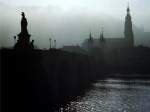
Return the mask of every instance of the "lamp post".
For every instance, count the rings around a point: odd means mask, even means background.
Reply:
[[[54,47],[56,50],[56,40],[54,40]]]
[[[51,38],[49,38],[50,44],[50,50],[51,48]]]

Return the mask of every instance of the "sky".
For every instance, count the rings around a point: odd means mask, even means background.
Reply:
[[[103,18],[103,16],[106,16],[116,20],[124,22],[124,18],[126,14],[126,10],[128,3],[130,7],[133,23],[134,24],[140,28],[141,28],[146,31],[150,31],[150,24],[148,24],[150,19],[150,0],[0,0],[0,12],[4,14],[0,16],[0,25],[7,27],[8,26],[12,27],[14,25],[13,31],[10,27],[11,32],[16,32],[18,33],[20,18],[20,12],[25,11],[29,22],[29,28],[33,34],[37,35],[40,30],[43,31],[40,35],[41,36],[48,35],[48,30],[52,30],[49,32],[53,32],[56,38],[60,37],[60,41],[66,39],[66,41],[61,43],[61,45],[68,43],[74,42],[78,43],[78,42],[83,40],[72,38],[71,40],[70,37],[72,35],[77,36],[82,35],[79,33],[79,35],[74,34],[73,30],[78,32],[87,32],[82,29],[79,30],[77,25],[79,24],[83,26],[88,27],[88,29],[87,33],[92,26],[93,31],[95,26],[94,24],[98,24],[100,26],[105,26],[102,22],[97,20],[99,19],[96,18]],[[40,24],[41,28],[37,32],[33,29],[37,29],[38,25],[36,24]],[[72,30],[67,32],[67,30],[63,31],[63,27],[65,29],[69,28]],[[82,25],[82,20],[83,22],[88,21],[83,25]],[[90,25],[84,25],[89,22],[90,21]],[[43,40],[44,44],[44,40],[39,39],[39,40],[42,43]],[[10,33],[10,34],[6,36],[10,36],[14,33]],[[56,29],[59,33],[60,34],[56,34]],[[73,22],[74,20],[74,25],[69,23]],[[10,22],[9,18],[13,18]],[[75,28],[71,29],[71,25]],[[42,26],[46,28],[43,30]],[[6,38],[2,40],[6,41]],[[88,18],[93,19],[93,20],[88,20],[90,19]],[[77,20],[77,19],[82,19],[78,21]],[[93,18],[89,18],[92,17],[93,15]],[[38,37],[36,37],[37,39],[38,40]],[[122,36],[122,34],[119,35]],[[8,24],[7,26],[5,25]],[[5,28],[8,29],[10,28]],[[112,31],[114,30],[113,28]]]
[[[150,4],[150,0],[0,0],[1,2],[6,3],[11,5],[22,6],[46,6],[50,5],[58,7],[64,10],[65,11],[74,9],[82,11],[82,10],[87,9],[91,11],[100,11],[100,12],[112,14],[112,15],[118,13],[118,14],[122,13],[122,9],[124,9],[128,3],[129,3],[133,10],[131,11],[136,12],[135,15],[147,15],[150,8],[149,6]]]

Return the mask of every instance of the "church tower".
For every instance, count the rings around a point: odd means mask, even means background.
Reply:
[[[131,18],[129,5],[128,4],[127,10],[127,14],[125,18],[125,25],[124,34],[125,38],[127,41],[128,47],[130,48],[134,47],[134,36],[132,26],[132,19]]]

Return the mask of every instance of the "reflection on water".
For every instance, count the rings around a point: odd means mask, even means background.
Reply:
[[[93,88],[88,92],[86,93],[84,97],[79,97],[77,101],[71,102],[63,109],[62,107],[61,110],[61,111],[68,112],[150,112],[150,81],[144,81],[136,80],[132,81],[114,80],[111,79],[107,80],[102,80],[94,84],[93,83]]]

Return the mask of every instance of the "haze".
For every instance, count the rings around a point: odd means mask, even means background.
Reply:
[[[37,47],[42,48],[49,48],[49,38],[57,39],[57,46],[60,47],[64,45],[72,45],[81,44],[84,39],[88,37],[90,28],[91,29],[94,37],[98,39],[101,27],[104,27],[105,37],[123,37],[124,20],[126,13],[126,8],[129,1],[132,17],[136,32],[139,32],[139,30],[144,33],[150,31],[150,26],[149,22],[150,18],[149,8],[150,2],[149,0],[0,0],[0,13],[2,14],[0,18],[0,32],[1,46],[13,46],[14,42],[13,41],[13,36],[18,34],[20,31],[20,21],[21,17],[20,14],[23,10],[25,13],[29,24],[28,28],[32,37],[30,38],[35,39],[35,43]],[[143,40],[143,42],[141,37],[137,37],[136,44],[143,44],[149,45],[150,40]]]

